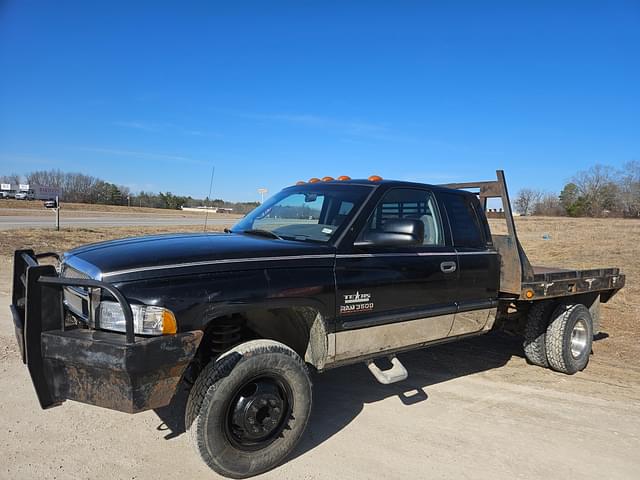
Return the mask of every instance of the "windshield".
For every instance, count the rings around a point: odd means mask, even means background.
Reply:
[[[233,233],[253,233],[258,234],[268,232],[275,238],[304,241],[321,242],[328,242],[351,218],[371,190],[368,186],[346,185],[341,186],[324,184],[316,186],[307,185],[282,191],[269,199],[250,213],[232,228]]]

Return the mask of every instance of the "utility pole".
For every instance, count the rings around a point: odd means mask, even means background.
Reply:
[[[60,209],[59,198],[60,197],[56,196],[56,206],[55,210],[56,218],[56,230],[59,231],[60,229]]]

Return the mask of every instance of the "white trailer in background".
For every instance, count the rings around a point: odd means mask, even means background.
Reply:
[[[61,195],[61,189],[57,187],[52,187],[40,185],[19,184],[17,189],[12,189],[15,193],[15,198],[27,200],[54,200]],[[12,184],[11,187],[15,187]]]

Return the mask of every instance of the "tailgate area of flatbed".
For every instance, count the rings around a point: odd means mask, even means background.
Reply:
[[[573,270],[550,267],[533,266],[533,279],[522,283],[522,291],[521,298],[528,300],[538,300],[542,298],[548,298],[590,293],[601,293],[601,301],[605,302],[625,285],[625,276],[621,274],[619,268],[606,268],[583,270]]]

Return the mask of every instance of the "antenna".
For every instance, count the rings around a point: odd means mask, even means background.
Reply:
[[[209,192],[208,196],[210,202],[211,201],[211,197],[213,182],[215,169],[215,165],[212,165],[212,169],[210,183]],[[205,217],[205,219],[203,231],[206,232],[208,219],[209,208],[205,205],[206,212]]]

